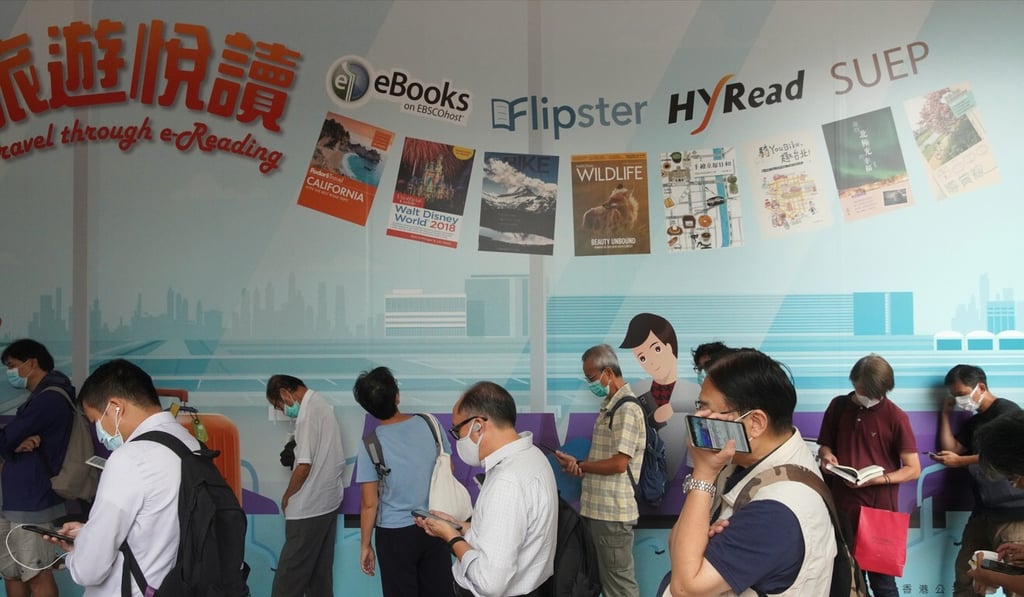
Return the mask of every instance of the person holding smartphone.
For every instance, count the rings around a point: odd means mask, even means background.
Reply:
[[[832,522],[824,500],[812,486],[791,478],[765,485],[740,509],[732,507],[748,485],[760,482],[760,475],[770,473],[778,465],[794,464],[820,479],[821,475],[813,457],[792,420],[797,398],[795,389],[783,365],[755,349],[740,349],[723,355],[709,363],[700,393],[696,416],[740,422],[744,426],[751,452],[737,453],[734,439],[730,439],[721,450],[691,448],[694,467],[682,486],[687,498],[669,537],[671,575],[666,595],[738,595],[749,589],[760,594],[799,596],[829,594],[837,546]]]
[[[978,428],[975,437],[975,445],[979,459],[978,468],[985,477],[1004,481],[1017,490],[1024,489],[1024,412],[1018,411],[1003,415]],[[976,586],[1001,587],[1008,593],[1024,594],[1024,546],[1024,541],[1018,540],[1004,541],[994,548],[999,555],[999,562],[1018,567],[1013,574],[981,567],[965,571]],[[991,545],[981,549],[994,549]]]
[[[634,530],[640,516],[628,467],[634,479],[639,479],[646,447],[645,410],[639,403],[627,403],[617,408],[618,401],[634,395],[629,385],[624,381],[617,357],[610,345],[602,344],[590,348],[582,354],[582,370],[592,393],[600,399],[599,414],[594,424],[591,449],[585,462],[559,450],[555,454],[558,462],[568,474],[582,478],[580,515],[586,519],[593,539],[599,563],[599,576],[605,597],[639,597],[633,556]]]

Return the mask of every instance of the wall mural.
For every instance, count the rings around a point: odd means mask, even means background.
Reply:
[[[278,504],[289,474],[277,459],[292,425],[269,409],[262,390],[271,373],[291,373],[333,400],[352,474],[360,438],[372,425],[350,395],[358,372],[386,364],[400,380],[404,411],[434,411],[445,425],[460,391],[482,378],[504,384],[518,400],[522,426],[550,446],[585,455],[597,405],[582,377],[580,354],[594,343],[621,347],[637,314],[655,314],[673,329],[671,370],[657,371],[631,345],[618,350],[626,378],[637,390],[674,381],[686,407],[699,392],[688,351],[706,341],[757,347],[789,366],[799,393],[796,423],[805,437],[815,437],[830,398],[849,392],[848,370],[859,357],[878,352],[896,369],[895,401],[910,415],[924,466],[920,481],[900,487],[900,510],[911,515],[907,567],[897,586],[905,596],[951,592],[954,545],[972,506],[962,474],[932,461],[944,372],[961,361],[984,367],[994,393],[1019,402],[1024,386],[1024,324],[1016,319],[1024,248],[1013,190],[1024,185],[1018,162],[1024,125],[1018,114],[1023,3],[774,2],[486,3],[288,3],[247,10],[237,3],[51,3],[32,0],[0,6],[0,176],[2,180],[0,344],[27,335],[46,343],[69,374],[123,356],[151,372],[159,387],[185,389],[199,410],[227,415],[240,430],[243,504],[251,516],[249,554],[256,586],[269,583],[284,534]],[[644,515],[635,548],[642,593],[652,596],[668,568],[667,529],[681,505],[686,441],[675,417],[664,430],[674,481],[666,501]],[[335,568],[355,594],[374,594],[380,583],[358,569],[358,486],[346,488]],[[22,397],[10,387],[0,389],[0,415],[10,415]],[[558,473],[562,494],[578,497],[579,484]],[[452,458],[474,496],[473,470]]]

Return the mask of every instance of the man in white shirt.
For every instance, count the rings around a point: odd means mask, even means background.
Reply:
[[[456,596],[494,597],[546,595],[547,583],[553,573],[557,528],[557,490],[551,466],[540,450],[533,445],[531,432],[518,433],[515,429],[516,410],[514,399],[504,388],[491,382],[478,382],[466,391],[454,406],[450,433],[457,441],[458,457],[471,466],[483,466],[486,476],[473,510],[472,522],[456,521],[444,513],[435,513],[461,526],[461,532],[442,520],[417,517],[416,522],[429,534],[446,540],[456,558],[453,568]]]
[[[300,379],[287,375],[274,375],[268,380],[266,394],[268,402],[287,416],[296,420],[294,469],[280,505],[285,517],[285,542],[280,555],[271,593],[272,597],[333,597],[333,566],[337,527],[337,511],[342,500],[345,460],[339,426],[332,407],[324,397],[308,389]]]
[[[164,431],[179,439],[192,450],[199,449],[199,444],[171,414],[162,410],[156,390],[149,375],[132,363],[119,359],[101,365],[84,383],[79,394],[86,416],[95,424],[98,438],[112,453],[106,462],[88,523],[67,522],[59,532],[75,539],[74,544],[61,543],[69,553],[65,561],[74,581],[85,588],[85,597],[121,595],[123,559],[119,547],[126,539],[139,564],[143,575],[152,586],[159,587],[175,563],[179,540],[178,500],[181,475],[181,461],[174,452],[155,442],[130,440],[150,431]],[[143,595],[136,583],[131,582],[132,595]]]

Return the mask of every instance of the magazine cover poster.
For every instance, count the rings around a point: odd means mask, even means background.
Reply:
[[[968,82],[940,89],[919,97],[908,100],[904,104],[914,135],[916,144],[926,165],[933,194],[940,199],[954,196],[1001,182],[1001,176],[978,109],[972,89]]]
[[[740,189],[736,172],[736,153],[734,147],[716,147],[703,149],[676,151],[661,154],[661,177],[665,218],[662,238],[670,253],[731,247],[743,245],[742,216],[740,205]]]
[[[390,236],[453,248],[457,248],[467,194],[467,190],[475,154],[475,150],[416,138],[406,138],[403,149],[386,234]]]
[[[575,256],[620,254],[650,254],[650,240],[646,153],[619,153],[614,154],[573,155],[571,159]]]
[[[377,127],[328,112],[326,116],[298,197],[298,204],[362,226],[366,224],[384,165],[386,155],[394,139],[394,133]]]
[[[825,228],[833,223],[831,203],[821,192],[822,183],[830,189],[830,181],[821,161],[813,131],[800,131],[787,135],[754,141],[745,146],[744,159],[753,166],[753,181],[754,208],[761,233],[763,238],[777,237],[802,231]]]
[[[839,196],[841,210],[846,221],[853,221],[877,215],[906,207],[913,203],[913,197],[906,168],[890,107],[825,124],[822,127]]]
[[[483,251],[553,255],[558,166],[559,158],[554,156],[486,152],[484,159],[479,238],[479,250]]]

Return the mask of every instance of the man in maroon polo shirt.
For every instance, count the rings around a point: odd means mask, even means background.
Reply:
[[[849,377],[855,391],[834,398],[825,413],[818,438],[819,452],[822,466],[829,464],[851,466],[858,469],[871,465],[882,466],[886,473],[857,486],[833,477],[830,483],[837,509],[842,517],[846,517],[855,536],[860,510],[864,506],[898,512],[898,487],[900,483],[916,480],[920,474],[920,464],[915,438],[907,415],[886,396],[894,387],[893,369],[886,360],[874,353],[860,359],[852,368]],[[874,597],[896,597],[898,593],[894,577],[874,572],[866,572]]]

